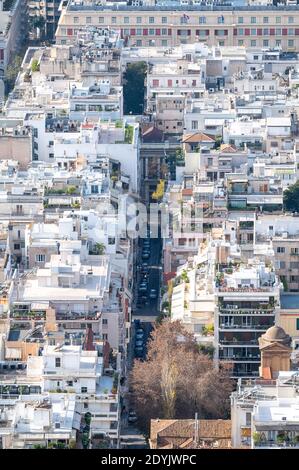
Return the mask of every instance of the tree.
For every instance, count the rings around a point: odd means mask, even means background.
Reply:
[[[35,59],[32,61],[31,70],[32,72],[36,72],[40,70],[40,67],[37,59]]]
[[[16,79],[21,67],[22,61],[22,57],[18,55],[16,55],[12,61],[8,65],[5,72],[4,79],[6,87],[8,91],[13,88]]]
[[[124,114],[130,114],[139,115],[143,113],[144,98],[145,84],[144,86],[145,77],[147,66],[145,62],[141,61],[136,63],[128,64],[124,76]]]
[[[297,182],[290,186],[284,191],[283,196],[283,202],[285,210],[299,212],[299,179]]]
[[[132,398],[138,417],[140,428],[148,434],[150,419],[158,418],[165,419],[194,418],[196,411],[201,419],[210,418],[225,418],[229,417],[230,402],[229,398],[233,384],[229,376],[229,368],[227,364],[222,364],[218,370],[210,357],[200,351],[193,335],[185,330],[180,322],[171,322],[166,320],[160,324],[156,324],[148,345],[148,352],[146,362],[135,360],[130,377],[130,387],[132,391]]]

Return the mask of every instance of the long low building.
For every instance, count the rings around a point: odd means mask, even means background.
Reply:
[[[261,47],[281,47],[282,51],[294,52],[299,50],[299,5],[289,6],[210,6],[186,5],[173,7],[173,5],[144,6],[126,5],[122,4],[106,6],[96,5],[97,1],[84,0],[79,3],[74,0],[69,0],[66,5],[61,7],[62,11],[56,32],[56,39],[58,44],[71,44],[80,28],[87,25],[111,27],[121,30],[122,36],[130,46],[156,46],[173,47],[182,43],[204,42],[209,45],[230,46]]]

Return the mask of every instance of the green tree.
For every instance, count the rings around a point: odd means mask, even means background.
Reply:
[[[40,67],[37,59],[35,59],[32,61],[31,70],[32,72],[36,72],[39,71]]]
[[[147,67],[145,62],[141,61],[136,63],[128,64],[126,71],[124,75],[124,113],[138,115],[143,113],[144,99],[145,86],[144,84]]]
[[[299,179],[297,182],[290,186],[284,191],[283,198],[284,209],[288,211],[292,211],[299,212]]]
[[[22,62],[22,58],[20,55],[16,55],[13,59],[8,65],[4,76],[4,81],[8,92],[9,91],[13,88],[17,76],[20,70]]]
[[[194,335],[186,331],[180,322],[172,322],[165,320],[160,324],[156,324],[148,344],[148,353],[145,361],[135,361],[130,378],[131,397],[137,413],[140,428],[147,434],[149,427],[150,419],[183,419],[194,418],[195,412],[198,412],[201,419],[228,419],[230,408],[230,401],[229,397],[233,387],[233,383],[229,376],[229,366],[222,363],[218,370],[209,355],[200,351],[196,342]]]

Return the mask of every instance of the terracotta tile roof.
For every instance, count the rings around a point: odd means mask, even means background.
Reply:
[[[211,142],[215,142],[215,139],[211,136],[207,134],[203,133],[199,132],[201,133],[187,134],[185,135],[182,141],[184,143],[188,143]]]
[[[193,194],[193,189],[191,188],[186,188],[188,189],[183,189],[182,191],[182,195],[185,196],[190,196],[188,195],[192,196]]]
[[[150,440],[152,448],[200,448],[204,447],[223,448],[231,448],[231,420],[198,420],[198,442],[194,443],[195,433],[195,421],[191,419],[185,420],[151,420],[151,427]]]
[[[235,146],[231,144],[221,144],[220,149],[221,152],[230,153],[235,153],[237,150]]]

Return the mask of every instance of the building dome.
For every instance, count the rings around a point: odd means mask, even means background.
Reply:
[[[286,340],[288,336],[285,332],[284,329],[278,326],[272,326],[266,331],[264,335],[264,339],[265,339],[272,342],[282,342]]]

